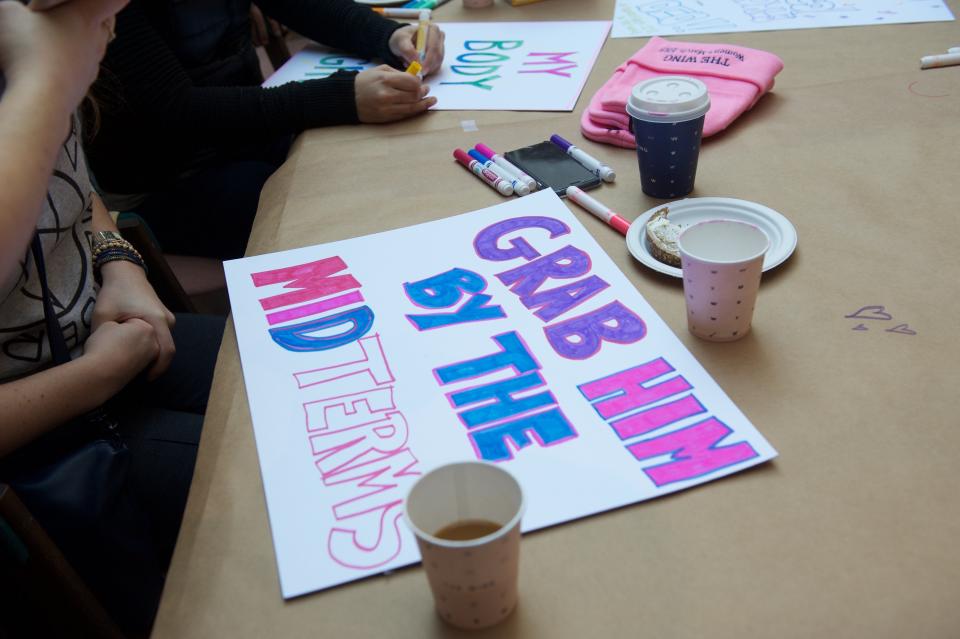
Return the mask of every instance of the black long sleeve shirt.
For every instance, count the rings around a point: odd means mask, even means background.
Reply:
[[[297,133],[308,128],[357,122],[353,72],[338,72],[329,77],[267,89],[259,87],[261,79],[250,35],[249,16],[250,0],[134,0],[117,16],[116,39],[109,45],[97,91],[102,119],[98,132],[87,145],[88,156],[100,189],[114,194],[147,193],[168,187],[178,176],[197,167],[220,148],[233,148],[280,135]],[[389,37],[401,24],[383,18],[366,7],[347,0],[258,0],[258,6],[267,14],[315,41],[365,57],[380,58],[398,67],[402,63],[389,51]]]

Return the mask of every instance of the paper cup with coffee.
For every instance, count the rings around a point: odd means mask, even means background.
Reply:
[[[422,476],[412,487],[405,503],[405,520],[416,537],[425,570],[439,616],[447,622],[461,628],[476,629],[492,626],[506,618],[516,606],[519,557],[520,523],[524,508],[524,499],[519,483],[509,472],[495,465],[482,462],[460,462],[439,467]]]

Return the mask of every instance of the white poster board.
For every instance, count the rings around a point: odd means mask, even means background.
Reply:
[[[266,88],[276,87],[291,82],[325,78],[340,70],[349,71],[360,71],[378,66],[374,61],[345,54],[319,45],[313,44],[306,47],[295,54],[273,74],[260,85]]]
[[[942,21],[954,20],[953,16],[943,0],[653,0],[617,0],[611,37],[616,38],[779,30]]]
[[[455,460],[482,459],[501,464],[516,475],[528,499],[523,531],[530,531],[692,487],[772,459],[777,453],[709,376],[555,194],[548,190],[492,207],[420,225],[338,242],[226,262],[227,280],[284,598],[297,596],[419,561],[415,541],[401,520],[402,503],[413,481],[430,468]]]
[[[610,21],[587,22],[444,23],[439,25],[445,34],[445,56],[442,69],[424,80],[438,101],[435,110],[511,110],[572,111],[610,29]],[[375,66],[375,62],[336,53],[318,46],[311,46],[296,54],[264,83],[263,87],[273,87],[289,82],[324,77],[340,69],[361,70]]]

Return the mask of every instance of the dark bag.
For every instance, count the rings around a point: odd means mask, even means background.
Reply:
[[[101,407],[49,433],[14,453],[0,463],[0,472],[38,519],[42,519],[40,511],[61,512],[79,524],[83,520],[94,521],[103,516],[117,500],[123,486],[129,462],[129,452],[119,435],[117,422]],[[70,361],[71,357],[52,304],[39,236],[35,234],[31,248],[36,266],[42,293],[46,332],[54,364],[59,365]]]
[[[122,625],[142,625],[139,620],[152,618],[152,610],[143,610],[142,599],[126,599],[125,592],[155,590],[159,598],[163,572],[147,519],[128,489],[130,452],[120,436],[118,424],[106,408],[99,408],[64,425],[0,460],[0,479],[9,484],[78,572]],[[54,362],[57,366],[70,360],[69,351],[51,302],[39,237],[35,235],[31,249],[36,263],[43,297],[46,330]],[[135,572],[139,581],[137,585],[119,583]]]

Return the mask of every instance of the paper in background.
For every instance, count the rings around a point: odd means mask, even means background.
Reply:
[[[942,21],[955,19],[948,7],[940,0],[779,0],[774,2],[749,0],[673,0],[669,2],[644,0],[617,0],[611,37],[615,38],[780,30]]]

